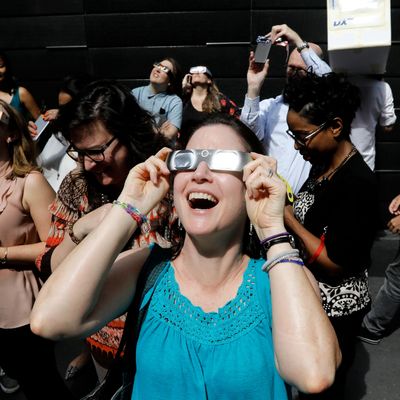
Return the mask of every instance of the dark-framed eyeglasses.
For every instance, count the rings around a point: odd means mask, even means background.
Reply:
[[[300,137],[298,136],[300,135],[295,135],[289,128],[286,132],[297,144],[303,147],[306,147],[309,140],[314,137],[319,133],[328,125],[328,121],[325,121],[324,123],[319,126],[315,129],[305,134],[307,135]]]
[[[155,62],[153,65],[154,68],[158,69],[158,70],[163,72],[169,76],[171,76],[172,72],[169,67],[166,66],[161,64],[160,62]]]
[[[73,144],[70,144],[66,151],[69,157],[76,161],[83,161],[85,156],[91,160],[97,163],[104,161],[105,157],[104,153],[117,137],[115,136],[99,148],[95,149],[80,150],[75,148]]]

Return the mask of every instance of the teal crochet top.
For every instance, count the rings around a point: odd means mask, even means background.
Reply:
[[[287,387],[275,368],[272,334],[271,304],[269,278],[261,269],[264,260],[250,260],[236,296],[217,312],[206,313],[199,307],[195,306],[180,293],[171,264],[169,262],[155,286],[150,302],[148,313],[142,326],[137,347],[137,368],[132,399],[171,400],[267,400],[272,399],[279,400],[288,399]],[[148,300],[150,294],[144,300],[142,307]]]

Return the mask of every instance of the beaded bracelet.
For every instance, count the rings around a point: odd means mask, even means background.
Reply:
[[[299,257],[299,250],[295,249],[292,249],[294,250],[282,252],[278,254],[274,257],[269,259],[263,264],[262,269],[264,271],[266,271],[272,263],[282,258],[295,257]]]
[[[303,260],[299,257],[286,257],[288,258],[282,257],[270,264],[264,271],[268,273],[270,272],[272,268],[274,268],[277,264],[282,263],[293,263],[302,266],[304,266],[304,264]]]
[[[147,221],[147,217],[145,215],[141,214],[139,210],[137,208],[130,204],[116,200],[114,202],[113,200],[113,205],[117,205],[121,207],[137,222],[138,226],[142,225],[143,223]]]
[[[5,247],[4,250],[4,255],[1,259],[0,257],[0,262],[1,264],[5,264],[7,263],[8,251],[8,247]]]

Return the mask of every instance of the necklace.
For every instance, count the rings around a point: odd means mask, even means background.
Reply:
[[[336,168],[335,168],[328,174],[320,179],[320,182],[325,182],[329,180],[339,169],[343,167],[352,156],[357,153],[357,149],[353,146],[351,150],[350,151]]]

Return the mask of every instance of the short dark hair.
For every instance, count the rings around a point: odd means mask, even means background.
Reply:
[[[321,77],[309,72],[302,76],[296,74],[289,78],[285,86],[283,94],[284,102],[288,104],[290,108],[316,125],[332,120],[337,117],[341,119],[343,123],[342,138],[349,137],[351,130],[351,124],[360,105],[360,96],[359,89],[348,81],[345,75],[332,72],[322,76]]]

